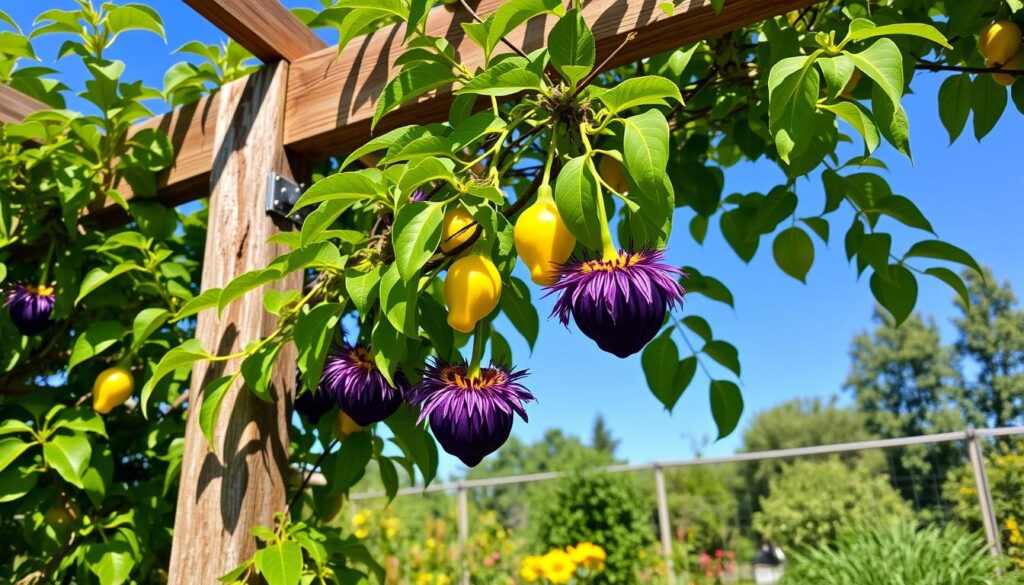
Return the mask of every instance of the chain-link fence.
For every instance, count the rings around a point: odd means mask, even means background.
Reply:
[[[873,522],[872,514],[889,515],[941,526],[955,522],[983,532],[992,555],[1020,556],[1015,547],[1022,540],[1017,524],[1017,502],[993,495],[993,480],[1001,491],[1024,491],[1024,458],[1006,447],[1014,436],[1024,435],[1024,427],[956,432],[673,461],[618,465],[590,471],[627,477],[650,530],[647,546],[628,552],[639,557],[644,582],[672,585],[702,582],[753,584],[756,559],[767,534],[785,533],[789,543],[812,544],[858,521]],[[373,523],[382,538],[374,547],[400,548],[405,562],[445,577],[433,583],[515,583],[519,557],[545,552],[529,549],[530,543],[542,542],[551,510],[546,506],[575,474],[566,471],[471,480],[401,489],[391,506],[386,506],[383,492],[353,493],[349,513],[354,531],[371,524],[368,515],[386,515]],[[417,523],[417,538],[406,542],[387,531],[388,516]],[[847,511],[861,507],[869,517],[852,519]],[[416,583],[406,572],[394,583]],[[871,506],[856,506],[868,500]]]

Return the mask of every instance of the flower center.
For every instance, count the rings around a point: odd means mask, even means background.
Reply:
[[[54,294],[54,288],[50,286],[44,285],[33,285],[29,284],[24,287],[28,293],[38,296],[50,296]]]
[[[369,350],[366,347],[358,346],[349,351],[349,358],[354,362],[357,367],[371,372],[376,370],[376,365]]]
[[[466,366],[448,366],[442,370],[439,377],[447,385],[457,387],[461,389],[477,391],[505,383],[506,381],[506,375],[500,369],[488,367],[489,368],[482,368],[479,375],[475,377],[467,375]]]
[[[640,254],[623,252],[618,255],[618,257],[612,260],[594,260],[588,261],[582,264],[581,269],[582,273],[605,272],[611,272],[617,270],[623,270],[639,262],[641,258]]]

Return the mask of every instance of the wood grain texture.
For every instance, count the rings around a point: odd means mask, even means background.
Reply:
[[[205,387],[223,374],[237,371],[239,362],[200,363],[193,368],[189,408],[170,567],[171,585],[218,583],[217,578],[252,556],[256,545],[249,529],[256,525],[271,525],[273,513],[283,511],[285,504],[285,476],[288,460],[288,419],[294,392],[295,347],[288,345],[278,358],[272,385],[273,403],[263,402],[239,383],[227,391],[213,436],[216,453],[210,450],[199,426],[199,415]],[[249,78],[228,84],[221,91],[214,116],[217,148],[213,157],[209,222],[201,288],[221,287],[241,273],[261,267],[286,250],[266,243],[268,237],[288,226],[278,224],[265,213],[262,202],[266,174],[271,170],[293,177],[282,143],[284,105],[288,64],[283,62],[268,66]],[[196,336],[207,350],[222,355],[237,352],[247,344],[274,331],[277,319],[264,311],[261,304],[262,292],[257,290],[229,306],[219,318],[214,310],[199,314]],[[295,289],[301,288],[301,272],[268,286]]]
[[[272,62],[277,60],[294,61],[326,47],[326,43],[294,16],[277,0],[183,0],[186,4],[264,62]]]
[[[286,114],[285,142],[288,147],[314,158],[350,152],[367,140],[378,97],[393,73],[393,62],[401,55],[404,23],[381,29],[368,36],[355,39],[338,59],[336,47],[325,49],[293,63]],[[723,11],[716,15],[709,0],[685,0],[676,6],[673,15],[666,15],[658,6],[660,0],[591,0],[582,11],[597,40],[598,63],[614,51],[631,32],[638,35],[606,67],[611,68],[733,30],[796,9],[814,4],[814,0],[727,0]],[[429,34],[446,37],[457,49],[460,62],[472,69],[482,65],[483,53],[463,33],[461,24],[472,19],[464,10],[435,8],[428,18],[427,29]],[[451,101],[451,88],[442,88],[431,95],[399,109],[385,117],[376,129],[376,134],[401,125],[440,122],[446,117]],[[555,18],[533,20],[509,35],[509,41],[528,52],[544,45]],[[503,0],[479,0],[476,10],[481,15],[489,14],[503,4]],[[496,53],[509,50],[499,44]]]
[[[0,84],[0,124],[13,123],[19,123],[23,121],[25,117],[34,112],[40,110],[49,109],[49,106],[7,85]]]

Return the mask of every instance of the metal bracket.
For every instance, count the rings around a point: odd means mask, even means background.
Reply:
[[[270,172],[267,179],[266,196],[266,212],[292,221],[300,227],[308,215],[313,211],[314,207],[307,207],[295,213],[290,212],[304,191],[304,185],[297,184],[275,172]]]

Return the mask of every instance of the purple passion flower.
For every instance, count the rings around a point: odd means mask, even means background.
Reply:
[[[320,391],[332,397],[336,404],[360,426],[367,426],[384,420],[396,411],[402,403],[408,388],[408,381],[399,373],[394,378],[398,388],[392,387],[378,368],[368,347],[360,344],[355,346],[345,345],[327,357],[321,378]]]
[[[559,280],[547,288],[549,294],[561,292],[552,312],[552,316],[557,314],[561,323],[567,326],[571,316],[581,331],[596,342],[600,348],[623,359],[641,350],[660,330],[668,309],[681,302],[685,291],[677,280],[683,273],[678,269],[663,263],[664,251],[643,251],[637,252],[620,251],[615,260],[592,260],[562,265],[558,268]]]
[[[20,283],[13,286],[8,293],[4,306],[8,309],[12,321],[22,335],[29,336],[37,334],[45,330],[51,324],[50,317],[55,304],[54,288],[46,285],[37,286],[24,283]]]
[[[310,420],[313,424],[317,424],[321,418],[331,410],[335,405],[334,399],[329,394],[329,393],[320,388],[315,391],[308,391],[301,394],[295,401],[294,407],[296,412]]]
[[[413,387],[409,403],[421,407],[418,424],[428,419],[433,434],[445,451],[457,457],[470,468],[504,444],[510,435],[515,412],[526,422],[528,418],[523,403],[534,399],[533,394],[518,382],[527,375],[527,371],[517,371],[494,365],[482,369],[478,377],[468,377],[466,363],[450,364],[435,358],[423,373],[422,381]]]

